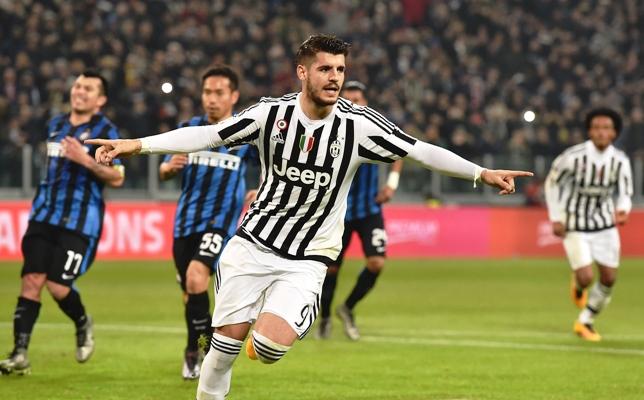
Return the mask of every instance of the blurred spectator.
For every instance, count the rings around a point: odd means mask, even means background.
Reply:
[[[183,2],[156,0],[0,1],[0,141],[12,149],[44,139],[39,136],[48,117],[43,110],[63,111],[70,82],[65,78],[93,66],[111,79],[112,100],[105,112],[123,127],[123,135],[138,136],[151,134],[191,113],[199,96],[195,81],[205,67],[216,61],[234,65],[244,77],[242,107],[263,96],[298,90],[293,72],[292,55],[298,44],[313,32],[324,31],[337,34],[353,43],[348,72],[369,86],[374,105],[403,127],[469,157],[486,153],[507,154],[518,160],[533,155],[554,156],[563,148],[586,139],[578,117],[587,108],[604,103],[621,110],[625,117],[625,135],[621,143],[629,153],[644,153],[644,125],[642,113],[644,35],[641,25],[644,1],[567,0],[468,2],[461,0],[376,0],[369,2],[326,0],[315,2],[271,0],[190,0]],[[525,110],[535,111],[536,117],[528,129],[521,116]],[[162,82],[173,83],[172,93],[161,93]]]

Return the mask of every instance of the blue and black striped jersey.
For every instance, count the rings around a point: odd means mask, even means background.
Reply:
[[[69,120],[70,114],[58,115],[51,120],[48,126],[46,176],[44,180],[40,183],[33,202],[29,219],[35,221],[42,222],[72,230],[93,238],[98,238],[101,234],[105,206],[102,192],[105,184],[87,169],[63,156],[61,142],[64,137],[74,137],[80,141],[92,138],[115,139],[119,138],[118,130],[112,122],[101,113],[94,115],[88,123],[73,126]],[[84,145],[87,152],[93,157],[97,146]],[[120,160],[114,160],[114,164],[121,165]]]
[[[243,205],[246,189],[245,179],[246,167],[246,162],[256,159],[258,164],[259,156],[255,148],[249,145],[243,145],[231,149],[221,146],[215,149],[188,154],[188,163],[182,172],[182,190],[178,203],[175,217],[174,232],[174,238],[183,237],[210,229],[220,229],[225,231],[231,236],[235,233]],[[201,126],[209,124],[207,115],[193,117],[179,126]],[[167,155],[163,162],[168,162],[172,156]]]
[[[379,213],[382,211],[381,205],[375,202],[379,189],[379,167],[375,164],[363,164],[358,169],[352,182],[347,200],[347,211],[345,217],[346,221],[365,218],[365,217]]]

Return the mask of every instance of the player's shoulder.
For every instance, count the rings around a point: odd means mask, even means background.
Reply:
[[[259,102],[260,104],[264,104],[287,103],[294,103],[297,97],[298,93],[290,93],[279,97],[269,97],[271,96],[262,97]]]
[[[586,151],[587,147],[586,142],[583,142],[569,147],[562,152],[561,156],[568,157],[572,157],[577,156],[582,154]]]
[[[207,117],[206,119],[204,115],[196,115],[188,119],[180,122],[178,125],[179,128],[194,126],[207,125],[208,123]]]
[[[621,160],[623,160],[630,161],[629,157],[625,151],[617,147],[613,146],[614,148],[614,153],[617,158]]]

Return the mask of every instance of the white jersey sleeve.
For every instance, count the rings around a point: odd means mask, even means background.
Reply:
[[[549,220],[552,222],[563,222],[566,214],[565,194],[572,190],[571,185],[575,172],[572,163],[572,158],[565,152],[554,160],[544,185],[546,203],[548,208]]]
[[[630,212],[632,208],[632,202],[631,198],[633,194],[633,187],[632,174],[630,160],[624,154],[624,159],[622,167],[620,169],[617,184],[617,189],[616,210],[621,211]]]
[[[198,126],[181,128],[157,135],[141,138],[141,153],[147,154],[154,153],[189,153],[221,146],[232,147],[248,143],[256,145],[260,135],[260,131],[266,120],[265,106],[261,101],[232,117],[213,125]]]
[[[358,155],[368,162],[382,162],[391,163],[401,158],[407,157],[418,162],[424,167],[438,172],[445,175],[466,179],[479,179],[482,168],[446,149],[420,141],[406,134],[402,130],[375,111],[368,107],[364,107],[364,118],[361,119],[362,125],[359,131]]]

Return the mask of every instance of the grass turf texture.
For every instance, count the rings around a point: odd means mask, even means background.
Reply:
[[[569,271],[564,260],[462,261],[448,260],[390,261],[372,294],[356,308],[356,316],[364,338],[355,344],[344,337],[339,321],[335,320],[332,340],[320,342],[310,335],[276,365],[262,365],[241,355],[236,362],[230,399],[415,399],[523,399],[644,399],[644,296],[642,289],[644,270],[641,260],[626,260],[622,266],[612,303],[595,324],[605,340],[597,344],[582,342],[572,334],[572,324],[577,312],[568,297]],[[0,399],[194,399],[196,382],[183,382],[180,373],[185,336],[179,288],[174,281],[174,271],[169,262],[97,262],[79,284],[84,302],[95,319],[96,353],[84,366],[74,361],[74,331],[71,323],[46,294],[29,352],[33,372],[30,377],[0,376]],[[0,276],[0,348],[9,352],[12,342],[12,316],[19,288],[19,263],[1,263]],[[345,299],[361,266],[356,261],[347,263],[342,270],[335,301]]]

